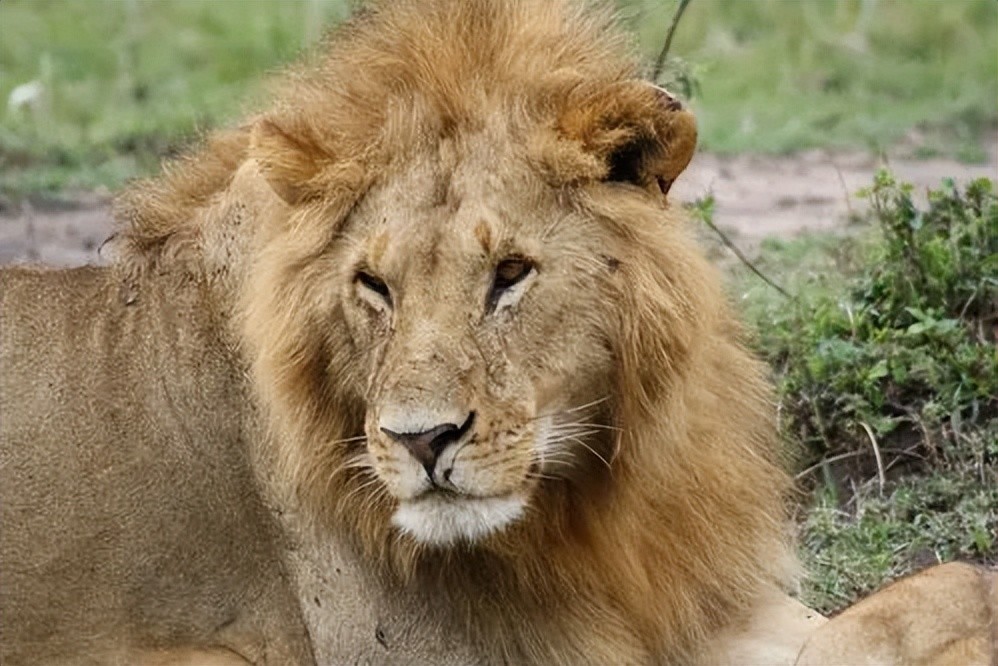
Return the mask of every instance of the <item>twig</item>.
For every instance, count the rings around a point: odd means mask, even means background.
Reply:
[[[841,460],[859,456],[864,454],[864,451],[852,451],[825,458],[824,458],[795,475],[795,480],[800,480],[819,468],[827,464]]]
[[[830,160],[834,169],[835,170],[842,188],[849,216],[851,223],[855,220],[856,216],[851,203],[850,193],[841,170],[833,160]]]
[[[860,422],[860,424],[867,434],[872,446],[877,466],[879,487],[880,493],[882,497],[886,481],[883,463],[879,446],[871,428],[864,422]]]
[[[868,450],[857,450],[846,452],[825,458],[810,466],[795,475],[794,480],[798,481],[806,477],[818,469],[830,463],[861,456],[868,455]],[[913,452],[909,449],[884,448],[881,452],[897,455],[899,459],[904,456],[924,460],[925,458]],[[891,468],[889,464],[885,470]]]
[[[679,0],[677,7],[668,31],[664,45],[656,61],[652,76],[652,81],[657,82],[662,72],[673,38],[675,32],[682,15],[688,5],[690,4],[691,0]]]
[[[705,217],[701,219],[722,241],[736,256],[745,265],[762,280],[772,287],[789,300],[794,300],[794,297],[778,284],[761,272],[735,245],[713,222]]]
[[[780,286],[761,272],[734,244],[712,221],[704,217],[703,220],[735,255],[744,264],[761,279],[775,289],[787,299],[794,300],[793,296]],[[657,82],[661,74],[669,52],[674,35],[682,15],[692,0],[679,0],[674,14],[662,49],[657,59],[652,75],[652,81]]]

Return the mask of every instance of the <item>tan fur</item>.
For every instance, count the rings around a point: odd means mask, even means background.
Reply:
[[[992,666],[998,662],[998,573],[962,563],[952,563],[938,566],[895,582],[846,610],[815,632],[805,645],[796,666],[823,666],[834,663],[918,666]]]
[[[119,197],[115,266],[68,273],[4,271],[2,314],[3,586],[3,655],[4,663],[105,662],[123,650],[224,648],[255,663],[625,663],[688,663],[717,653],[764,611],[789,620],[776,653],[796,652],[809,625],[778,590],[790,577],[784,490],[764,368],[744,351],[716,277],[663,193],[691,159],[696,133],[691,114],[643,81],[607,11],[563,2],[399,0],[376,5],[333,34],[319,59],[281,77],[274,106]],[[414,460],[381,430],[381,419],[400,405],[406,410],[475,411],[475,426],[453,467],[462,502],[473,496],[522,498],[524,516],[471,542],[437,547],[398,531],[391,517],[407,501]],[[536,269],[515,306],[493,312],[486,306],[494,269],[508,257],[529,257]],[[392,296],[389,305],[357,281],[358,271],[383,279]],[[540,451],[546,423],[564,435]]]
[[[659,193],[600,181],[609,175],[608,154],[627,142],[643,141],[637,186],[652,187],[658,163],[670,154],[689,114],[665,110],[654,89],[641,82],[600,12],[581,13],[557,3],[400,3],[342,32],[321,64],[293,81],[293,103],[266,116],[281,132],[256,133],[251,154],[280,194],[286,182],[301,182],[299,162],[327,165],[310,176],[316,194],[292,197],[290,210],[260,223],[266,246],[244,291],[244,334],[258,385],[279,428],[283,468],[296,480],[306,507],[326,529],[350,528],[371,558],[428,588],[447,586],[457,618],[500,598],[516,611],[478,619],[470,629],[515,662],[641,662],[686,658],[729,618],[744,612],[760,589],[783,580],[786,557],[781,493],[786,480],[778,467],[763,368],[743,352],[714,276]],[[422,547],[391,527],[393,469],[405,456],[378,432],[375,420],[384,401],[449,393],[493,425],[479,433],[478,488],[485,495],[519,490],[531,496],[529,516],[460,557]],[[578,445],[567,455],[577,468],[568,480],[545,483],[529,476],[531,426],[545,408],[563,410],[608,397],[595,418],[620,429],[588,437],[590,446],[613,461],[611,472]],[[533,253],[552,275],[533,309],[517,314],[519,329],[478,327],[491,266],[513,251]],[[352,274],[358,263],[381,275],[404,297],[392,323],[376,319],[353,296]],[[483,219],[493,239],[491,256],[483,256],[474,232]],[[373,266],[377,239],[387,232],[391,254]],[[279,157],[304,145],[315,147],[309,159]],[[367,447],[331,444],[366,433]],[[448,574],[441,582],[439,558],[446,557]]]

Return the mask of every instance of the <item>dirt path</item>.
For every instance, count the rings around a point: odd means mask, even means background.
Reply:
[[[891,169],[900,180],[912,183],[918,192],[924,193],[927,188],[938,188],[943,178],[952,178],[959,184],[982,176],[998,181],[998,134],[991,137],[985,148],[988,158],[986,163],[969,165],[949,159],[915,159],[899,151],[885,162],[864,152],[832,152],[817,150],[786,157],[766,156],[720,157],[708,154],[697,155],[687,173],[677,181],[674,190],[680,200],[689,202],[712,191],[715,198],[715,222],[732,233],[739,244],[750,249],[761,239],[770,236],[788,237],[804,231],[827,231],[842,227],[852,212],[862,212],[865,203],[854,196],[856,191],[871,184],[874,173],[883,165]]]
[[[851,211],[859,211],[864,204],[851,195],[868,184],[882,162],[866,153],[813,151],[791,156],[747,156],[723,157],[700,153],[672,191],[679,201],[691,201],[712,191],[716,199],[715,220],[749,253],[762,238],[775,235],[784,237],[810,230],[832,230],[843,227]],[[7,203],[0,206],[0,263],[28,262],[62,266],[101,262],[96,250],[111,231],[108,196],[89,193],[70,197],[68,203],[50,204]],[[946,159],[914,159],[901,154],[891,157],[887,165],[902,179],[913,183],[919,191],[938,186],[943,177],[953,177],[959,184],[980,176],[998,180],[998,134],[986,148],[989,158],[986,164],[969,165]]]

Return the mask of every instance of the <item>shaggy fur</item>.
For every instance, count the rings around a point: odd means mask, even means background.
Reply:
[[[345,536],[385,587],[411,591],[434,607],[426,618],[495,663],[686,663],[696,660],[716,633],[746,615],[761,594],[788,581],[784,475],[779,466],[765,370],[742,349],[715,275],[662,195],[689,161],[696,140],[693,119],[661,91],[644,83],[607,11],[562,2],[398,0],[370,8],[332,35],[319,58],[283,75],[272,108],[120,196],[117,265],[100,279],[99,318],[114,320],[131,303],[169,313],[171,289],[190,299],[231,385],[222,408],[234,428],[224,441],[243,444],[255,479],[242,493],[301,520],[312,543]],[[475,452],[463,469],[474,489],[523,497],[524,517],[471,543],[436,548],[399,532],[392,524],[408,459],[379,432],[378,419],[394,402],[410,400],[418,389],[476,406]],[[492,317],[481,310],[494,265],[512,252],[536,258],[539,274],[512,314]],[[357,300],[356,267],[383,270],[393,289],[395,314],[378,313]],[[206,336],[186,334],[184,318],[134,335],[167,357],[176,344],[195,359]],[[538,419],[581,429],[544,456],[537,452]],[[172,375],[165,392],[200,410],[196,380]],[[265,547],[256,575],[279,579],[284,568],[270,560],[269,522],[257,517]],[[154,408],[127,436],[159,431]],[[159,645],[194,637],[151,631]],[[271,659],[291,659],[308,661],[297,646]],[[175,599],[166,614],[184,615],[183,599]],[[194,428],[183,435],[201,442],[208,432]]]
[[[258,125],[250,151],[290,205],[290,218],[263,230],[267,241],[243,297],[243,331],[257,381],[280,431],[282,469],[297,483],[309,512],[328,529],[349,528],[372,559],[432,587],[444,556],[451,601],[463,619],[498,598],[514,612],[498,607],[473,630],[515,663],[594,662],[689,659],[712,632],[743,611],[762,587],[783,580],[786,562],[782,500],[785,478],[777,465],[768,391],[759,365],[742,351],[714,275],[687,237],[680,220],[655,195],[605,183],[614,169],[610,156],[624,145],[635,151],[632,182],[644,186],[675,177],[689,159],[689,118],[663,109],[654,90],[637,82],[638,72],[605,14],[557,2],[402,2],[373,11],[335,35],[320,63],[291,75],[279,97],[286,102]],[[362,235],[347,225],[347,215],[370,186],[410,177],[412,166],[439,159],[440,145],[470,145],[484,134],[498,174],[529,163],[540,177],[525,181],[527,202],[548,196],[591,224],[564,231],[564,248],[580,244],[575,236],[587,229],[615,260],[598,269],[584,268],[599,290],[600,334],[612,348],[613,375],[606,421],[620,429],[610,475],[590,456],[582,482],[540,483],[528,518],[472,551],[441,554],[394,533],[390,518],[395,505],[368,469],[350,466],[356,449],[332,443],[364,433],[362,416],[372,400],[369,376],[348,326],[316,327],[317,318],[341,308],[322,285],[331,268],[327,252],[339,233]],[[523,207],[508,211],[541,227],[551,223],[541,211]],[[566,347],[551,354],[585,354],[585,349]],[[552,298],[571,301],[568,288]]]

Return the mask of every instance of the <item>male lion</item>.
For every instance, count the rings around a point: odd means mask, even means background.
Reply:
[[[0,300],[3,532],[0,541],[0,659],[4,664],[179,663],[330,664],[564,664],[791,663],[819,618],[781,592],[793,576],[780,466],[764,369],[744,351],[718,282],[664,194],[692,157],[696,134],[693,119],[670,95],[642,81],[606,11],[528,0],[396,0],[373,7],[340,30],[317,61],[287,75],[273,107],[120,197],[113,266],[60,271],[5,269]]]

